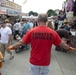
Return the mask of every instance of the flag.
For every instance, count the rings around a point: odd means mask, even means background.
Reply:
[[[27,1],[28,0],[26,0],[21,4],[25,4]]]

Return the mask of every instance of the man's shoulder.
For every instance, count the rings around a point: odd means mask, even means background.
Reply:
[[[30,33],[36,31],[37,27],[33,28],[29,30]]]
[[[7,30],[11,30],[12,29],[8,27],[4,28]]]
[[[22,25],[25,26],[27,24],[25,23]]]
[[[15,23],[14,26],[21,24],[19,23]]]
[[[10,23],[6,23],[6,25],[13,25]]]
[[[30,25],[30,23],[28,22],[25,24]]]
[[[1,27],[0,29],[0,33],[2,31],[3,27]]]
[[[10,28],[6,26],[6,29],[10,29]]]
[[[47,31],[55,33],[53,32],[57,32],[56,31],[46,26]]]
[[[0,30],[4,28],[2,27],[1,27]]]

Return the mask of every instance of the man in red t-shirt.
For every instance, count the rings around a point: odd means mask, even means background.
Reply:
[[[10,50],[15,49],[24,44],[26,44],[30,43],[31,45],[32,51],[31,49],[30,56],[30,61],[29,59],[30,65],[30,75],[40,75],[41,72],[41,75],[48,75],[49,69],[48,70],[51,59],[51,50],[52,44],[56,45],[57,47],[59,45],[64,48],[70,50],[74,50],[74,48],[70,47],[64,42],[63,42],[59,36],[55,31],[51,29],[46,26],[46,21],[47,23],[48,18],[46,14],[40,14],[38,18],[38,22],[39,26],[32,29],[27,32],[25,36],[24,34],[24,37],[17,43],[13,46],[8,47],[7,49]]]

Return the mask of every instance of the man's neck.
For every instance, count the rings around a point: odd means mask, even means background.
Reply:
[[[39,26],[46,26],[46,23],[41,22],[40,24],[39,22]]]
[[[6,28],[6,26],[3,26],[3,28]]]

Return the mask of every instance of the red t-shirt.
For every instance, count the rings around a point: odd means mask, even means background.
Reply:
[[[22,38],[22,41],[26,44],[30,43],[31,45],[32,51],[31,49],[30,56],[30,60],[29,60],[31,64],[42,66],[46,66],[50,64],[51,56],[51,50],[52,44],[56,45],[56,46],[60,44],[61,43],[61,39],[58,35],[54,30],[52,30],[46,26],[39,26],[35,28],[33,28],[33,29],[28,31],[26,35]]]

